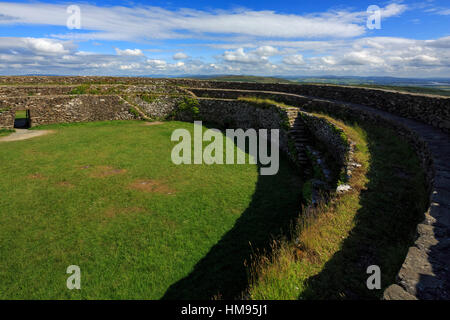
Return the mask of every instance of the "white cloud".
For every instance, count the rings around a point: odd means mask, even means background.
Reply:
[[[428,46],[433,47],[446,49],[444,48],[450,48],[450,36],[446,37],[445,37],[435,40],[430,40],[425,42]]]
[[[186,59],[188,58],[188,54],[187,56],[186,54],[182,52],[179,52],[173,55],[173,57],[174,60],[181,60]]]
[[[26,42],[30,49],[36,52],[45,53],[55,54],[68,53],[68,50],[64,48],[63,44],[53,40],[47,39],[43,39],[27,38],[23,40]]]
[[[401,14],[407,10],[407,6],[403,4],[392,3],[392,4],[387,5],[386,7],[381,9],[381,18],[383,19],[391,17],[400,15]]]
[[[207,11],[187,9],[167,10],[159,7],[143,6],[130,7],[118,6],[103,7],[86,4],[80,4],[83,30],[89,32],[77,33],[69,33],[54,35],[62,39],[121,40],[138,40],[184,38],[194,35],[198,36],[214,35],[222,37],[235,35],[251,37],[302,38],[346,38],[358,36],[365,33],[365,22],[367,14],[365,11],[334,11],[303,15],[278,13],[274,11],[258,11],[247,9],[228,11]],[[28,3],[11,3],[0,2],[0,24],[9,25],[14,24],[66,26],[66,21],[68,17],[65,4],[46,4],[38,2]],[[382,9],[383,18],[387,18],[400,14],[406,9],[406,5],[391,4]]]
[[[268,57],[276,55],[279,53],[278,49],[271,46],[265,45],[267,46],[262,46],[258,48],[255,50],[255,54],[265,57]]]
[[[0,37],[0,74],[27,74],[31,73],[89,75],[137,75],[160,74],[171,75],[194,74],[213,74],[306,75],[332,74],[341,75],[385,75],[415,77],[448,76],[450,72],[450,37],[430,40],[420,40],[390,37],[370,37],[353,39],[326,41],[257,41],[253,43],[245,42],[246,46],[235,49],[224,50],[216,56],[214,61],[204,58],[198,60],[190,59],[168,63],[165,59],[170,59],[165,52],[159,53],[160,57],[149,59],[143,55],[105,54],[78,50],[74,42],[39,38],[24,38]]]
[[[63,41],[51,39],[43,38],[26,38],[4,37],[0,37],[0,52],[5,50],[9,52],[15,51],[16,53],[23,52],[32,52],[38,54],[45,55],[62,54],[66,54],[72,51],[76,46],[70,41]]]
[[[283,63],[287,64],[288,65],[302,65],[304,64],[304,60],[302,55],[300,54],[295,55],[285,56],[283,59]]]
[[[167,62],[163,60],[155,59],[151,59],[147,60],[147,62],[148,65],[147,68],[150,69],[165,70],[167,67]]]
[[[374,64],[376,65],[381,64],[385,61],[384,60],[378,56],[372,54],[367,51],[361,51],[357,52],[352,52],[345,54],[341,62],[340,61],[341,64],[356,65],[361,65]]]
[[[233,63],[252,64],[270,64],[269,57],[275,56],[280,54],[279,50],[274,47],[265,45],[267,46],[261,46],[251,51],[245,52],[244,48],[238,48],[234,50],[225,51],[223,55],[222,54],[222,59],[227,62]]]
[[[117,55],[122,56],[142,56],[144,55],[142,51],[143,50],[137,49],[128,49],[122,50],[118,48],[115,48]]]
[[[243,48],[238,48],[237,50],[233,51],[226,51],[223,55],[223,59],[228,62],[247,63],[255,64],[256,63],[260,63],[262,59],[266,59],[267,58],[254,54],[250,54],[245,52]]]
[[[120,70],[129,70],[136,69],[140,68],[140,64],[136,63],[131,63],[133,64],[125,65],[120,65]]]
[[[409,64],[417,66],[428,66],[439,65],[440,63],[439,59],[433,56],[427,55],[423,54],[425,55],[420,55],[406,58],[405,60],[409,62]]]

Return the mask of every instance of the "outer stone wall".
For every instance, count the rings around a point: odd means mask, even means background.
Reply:
[[[129,112],[129,107],[116,96],[79,96],[77,97],[62,97],[47,98],[43,99],[46,103],[30,109],[31,126],[58,123],[80,122],[93,121],[120,120],[130,120],[137,117]]]
[[[450,132],[450,98],[423,95],[400,93],[384,90],[326,85],[306,85],[284,84],[270,84],[248,83],[232,82],[200,81],[189,81],[179,82],[187,87],[245,90],[252,90],[282,92],[335,100],[342,101],[369,106],[389,112],[397,115],[427,123],[448,133]]]
[[[0,129],[12,129],[14,128],[14,124],[15,112],[11,110],[2,110],[0,107]]]
[[[6,128],[11,128],[14,124],[14,118],[15,110],[26,109],[30,109],[30,114],[31,126],[47,124],[76,122],[114,120],[128,120],[137,118],[129,110],[129,106],[119,96],[101,96],[83,95],[81,96],[54,96],[30,97],[4,98],[0,100],[0,109],[9,110],[9,112],[0,115],[0,126],[6,123]]]

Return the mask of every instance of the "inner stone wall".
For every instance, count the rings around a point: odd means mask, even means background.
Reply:
[[[203,121],[216,124],[223,128],[262,129],[280,129],[280,149],[284,152],[288,152],[288,141],[287,132],[289,128],[288,116],[286,111],[276,107],[263,108],[259,108],[249,102],[233,100],[207,99],[199,99],[199,113],[196,117],[189,111],[178,112],[176,119],[178,120],[191,122],[197,118]]]
[[[319,144],[328,151],[333,162],[333,166],[339,171],[347,171],[346,167],[348,163],[350,151],[350,143],[342,131],[324,118],[320,118],[296,108],[265,104],[260,104],[241,100],[219,99],[199,99],[199,114],[194,114],[189,110],[178,112],[176,116],[177,120],[193,122],[196,118],[208,123],[213,123],[223,128],[262,129],[279,129],[279,147],[282,152],[286,154],[296,165],[304,170],[308,168],[295,157],[294,153],[299,152],[292,149],[297,145],[305,142],[300,142],[293,138],[291,132],[295,125],[300,123],[312,137],[310,142],[314,141]],[[329,183],[333,184],[336,181],[324,181],[325,184]],[[326,177],[331,178],[327,173]],[[301,147],[306,148],[306,144]]]

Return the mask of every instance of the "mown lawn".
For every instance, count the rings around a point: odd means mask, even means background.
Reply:
[[[224,265],[230,261],[239,272],[252,249],[248,241],[263,246],[270,242],[270,235],[281,233],[281,221],[289,221],[298,213],[301,185],[286,161],[282,159],[280,174],[260,180],[257,165],[174,165],[170,159],[171,149],[177,143],[169,141],[174,128],[185,128],[193,132],[193,124],[171,121],[161,125],[147,126],[138,121],[114,122],[47,126],[43,128],[55,130],[54,134],[23,141],[1,143],[0,151],[0,299],[158,299],[166,295],[169,287],[195,275],[199,264],[206,270],[221,269],[236,270]],[[211,282],[199,281],[182,287],[187,293],[194,289],[207,298],[209,293],[219,294],[223,291],[234,293],[233,288],[240,290],[246,285],[237,281],[223,282],[214,287]],[[78,265],[81,269],[81,290],[68,290],[66,285],[68,265]],[[234,260],[229,258],[230,250],[212,250],[219,242],[232,251]],[[211,273],[207,276],[221,278],[222,274]],[[238,231],[241,237],[229,237]],[[202,283],[210,287],[204,290],[200,287]]]

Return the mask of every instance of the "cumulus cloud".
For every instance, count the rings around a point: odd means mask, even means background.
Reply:
[[[267,58],[263,56],[258,55],[254,53],[246,53],[243,48],[238,48],[237,50],[231,51],[226,51],[223,55],[223,59],[228,62],[244,63],[248,63],[252,64],[259,63],[263,60],[267,60]]]
[[[187,59],[188,57],[188,55],[182,52],[179,52],[173,55],[173,57],[174,60],[180,60]]]
[[[426,76],[436,75],[447,76],[450,72],[450,37],[430,40],[419,40],[390,37],[370,37],[347,40],[325,41],[290,41],[281,43],[288,46],[277,46],[264,43],[251,45],[251,49],[240,48],[231,50],[224,50],[213,63],[191,58],[173,63],[168,63],[163,57],[150,59],[140,54],[101,54],[93,52],[79,51],[72,41],[53,40],[44,38],[0,38],[0,74],[41,73],[87,75],[137,75],[160,74],[172,75],[191,74],[260,74],[265,75],[332,74],[415,76],[419,75]],[[309,54],[301,53],[304,48]]]
[[[163,60],[155,59],[148,59],[147,62],[147,68],[150,69],[165,70],[167,66],[167,62]]]
[[[262,46],[256,49],[254,53],[261,56],[266,57],[274,56],[275,55],[279,54],[279,53],[278,49],[272,46],[266,45],[267,46]]]
[[[144,55],[142,51],[143,50],[137,49],[128,49],[122,50],[118,48],[115,49],[117,55],[122,56],[142,56]]]
[[[376,65],[383,64],[384,60],[380,57],[376,55],[372,54],[367,50],[363,50],[365,51],[352,52],[345,54],[343,58],[340,63],[342,64],[355,65]]]
[[[303,56],[300,54],[295,55],[285,56],[283,59],[283,63],[287,64],[288,65],[301,65],[305,63]]]
[[[52,39],[42,38],[24,38],[4,37],[0,37],[0,52],[3,50],[10,51],[23,52],[27,52],[46,55],[61,54],[66,54],[72,51],[76,46],[70,41],[61,41]]]

